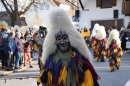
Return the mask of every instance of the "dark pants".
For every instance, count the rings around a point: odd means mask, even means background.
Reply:
[[[6,61],[4,50],[0,50],[0,55],[2,62],[2,66],[6,66],[5,60]]]
[[[11,69],[12,69],[12,67],[14,64],[14,55],[10,55],[8,52],[6,55],[5,53],[6,57],[7,67]]]

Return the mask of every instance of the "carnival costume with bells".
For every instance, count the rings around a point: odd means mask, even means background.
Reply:
[[[98,46],[98,41],[95,36],[97,32],[99,29],[99,24],[96,23],[94,26],[92,33],[91,38],[90,38],[92,42],[92,47],[94,59],[96,60],[97,57],[98,59],[98,48],[97,44]]]
[[[104,62],[106,58],[107,54],[106,47],[107,42],[106,39],[106,34],[105,27],[104,26],[100,26],[98,31],[97,32],[96,36],[95,36],[97,40],[98,44],[97,42],[97,52],[98,50],[97,54],[96,52],[97,56],[95,59],[97,61],[101,60],[99,61]]]
[[[115,29],[111,31],[108,39],[107,45],[108,51],[109,65],[109,69],[111,72],[114,71],[114,68],[115,66],[118,71],[121,62],[120,57],[122,57],[123,53],[122,51],[121,44],[119,37],[119,32]]]
[[[83,28],[82,29],[81,33],[85,40],[86,42],[87,47],[89,45],[90,37],[90,32],[88,26],[87,28],[87,24],[84,24]]]
[[[38,46],[38,50],[39,56],[38,64],[41,71],[42,65],[42,51],[44,50],[42,50],[45,37],[47,33],[47,28],[42,26],[40,26],[39,29],[39,34],[37,35],[35,40]]]
[[[73,25],[70,19],[68,14],[65,10],[57,8],[58,9],[53,9],[53,10],[50,15],[50,20],[51,18],[50,25],[50,30],[49,30],[44,42],[43,49],[44,49],[43,54],[43,59],[42,57],[43,64],[43,68],[38,78],[37,79],[38,84],[42,83],[45,86],[99,86],[98,82],[96,81],[100,78],[99,77],[93,67],[90,62],[92,58],[90,52],[87,47],[85,42],[82,36],[76,29]]]

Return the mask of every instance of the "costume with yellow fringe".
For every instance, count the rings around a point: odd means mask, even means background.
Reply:
[[[108,48],[108,52],[109,64],[109,69],[112,73],[114,70],[114,66],[118,71],[121,62],[120,57],[124,56],[123,55],[123,52],[121,46],[120,47],[121,43],[120,45],[119,32],[115,29],[111,31],[109,36],[107,44]]]
[[[91,38],[93,39],[91,40],[92,42],[92,46],[93,54],[95,61],[98,57],[98,41],[95,36]]]
[[[43,48],[42,50],[43,46],[44,40],[47,33],[47,28],[42,26],[39,26],[39,31],[38,35],[37,35],[35,40],[36,44],[34,47],[36,47],[39,55],[38,56],[38,64],[41,71],[42,68],[42,56]]]
[[[57,8],[58,9],[53,9],[53,10],[50,15],[51,22],[51,26],[49,29],[51,30],[49,30],[44,42],[43,47],[44,51],[43,52],[43,56],[42,60],[43,64],[43,67],[40,74],[37,79],[37,84],[39,85],[40,83],[45,86],[99,86],[98,82],[96,81],[100,78],[99,77],[94,68],[91,64],[91,58],[92,60],[91,54],[87,47],[85,42],[82,36],[75,28],[71,22],[71,21],[68,14],[65,10]],[[56,43],[56,34],[59,34],[59,32],[65,33],[67,36],[68,37],[70,46],[68,50],[64,52],[60,50],[59,49]],[[63,41],[65,39],[64,37]],[[79,40],[76,39],[78,38]]]
[[[107,54],[106,47],[107,42],[106,38],[106,34],[105,27],[104,26],[100,26],[98,32],[97,30],[96,38],[98,41],[98,45],[97,43],[98,51],[97,49],[98,53],[97,51],[97,58],[96,56],[95,60],[98,61],[104,62],[106,58]]]
[[[85,40],[86,42],[87,47],[89,45],[90,37],[90,32],[88,26],[87,28],[87,24],[84,24],[84,26],[81,32],[81,33]]]
[[[99,29],[99,24],[97,22],[94,26],[91,37],[90,38],[92,42],[92,47],[94,59],[98,58],[98,47],[97,44],[98,46],[98,41],[96,37],[95,36],[97,32]]]

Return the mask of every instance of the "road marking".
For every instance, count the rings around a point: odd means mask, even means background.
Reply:
[[[121,66],[119,67],[126,68],[124,67],[129,68],[130,68],[130,66]],[[93,67],[96,68],[110,68],[108,67]]]

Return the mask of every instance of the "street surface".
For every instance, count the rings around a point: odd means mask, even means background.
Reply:
[[[93,65],[95,69],[99,75],[101,79],[99,81],[100,86],[124,86],[127,81],[130,80],[130,53],[127,53],[125,52],[123,57],[121,58],[122,62],[121,60],[121,65],[119,69],[120,70],[116,70],[113,72],[109,72],[109,62],[107,58],[105,62],[97,62],[93,61]],[[36,82],[36,78],[34,78],[38,76],[40,72],[37,64],[37,61],[33,61],[33,68],[27,68],[27,70],[23,72],[15,73],[5,76],[0,76],[0,86],[37,86]],[[4,80],[5,79],[7,80]]]

